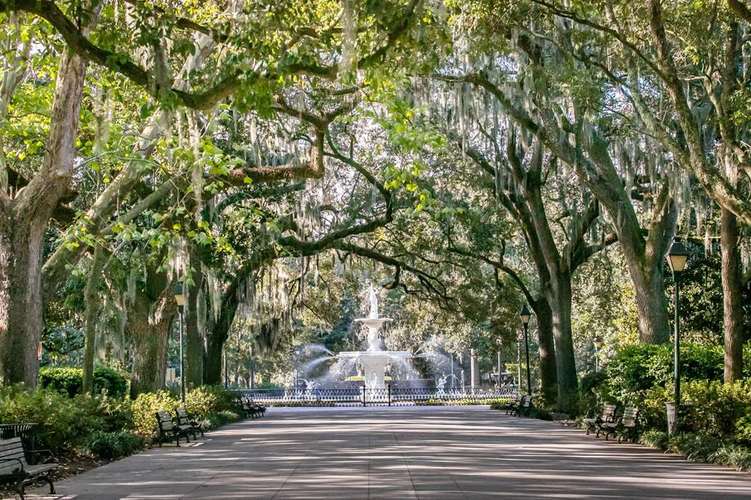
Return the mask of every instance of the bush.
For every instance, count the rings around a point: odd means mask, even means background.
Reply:
[[[81,368],[69,367],[41,367],[39,377],[40,386],[44,388],[51,388],[66,394],[70,397],[81,393],[83,381],[83,371]],[[94,371],[94,392],[97,394],[104,392],[109,396],[121,398],[127,394],[128,382],[126,378],[116,370],[106,367],[96,367]]]
[[[71,367],[41,367],[39,374],[39,382],[41,387],[53,389],[59,392],[66,394],[70,397],[80,393],[82,389],[82,369]]]
[[[155,434],[157,430],[157,425],[155,417],[156,412],[163,410],[173,414],[181,404],[178,398],[177,398],[167,391],[160,391],[155,393],[142,393],[133,401],[131,407],[134,432],[140,436],[147,439],[152,438]]]
[[[724,384],[718,381],[705,381],[689,381],[683,385],[682,399],[686,409],[685,419],[690,431],[697,432],[720,437],[731,436],[737,432],[738,420],[751,415],[751,381],[742,381],[731,384]],[[744,426],[741,421],[741,431],[744,432]]]
[[[210,415],[205,419],[204,424],[207,429],[214,429],[226,424],[240,420],[240,417],[238,413],[230,411],[222,411]]]
[[[130,455],[143,448],[145,442],[142,437],[126,431],[107,432],[103,431],[96,431],[90,435],[86,446],[90,453],[98,457],[106,459],[115,459]]]
[[[640,439],[639,439],[641,443],[647,446],[658,448],[663,450],[667,449],[669,441],[669,435],[665,432],[654,430],[650,430],[641,434]]]
[[[202,386],[187,392],[184,406],[183,405],[179,398],[168,391],[160,391],[156,393],[141,393],[131,405],[133,428],[135,433],[145,438],[151,438],[157,431],[155,413],[162,410],[174,414],[177,408],[183,406],[192,416],[201,421],[211,429],[226,422],[239,419],[238,412],[235,403],[235,395],[221,387],[209,386]],[[217,417],[220,413],[224,416]],[[224,417],[229,420],[223,421]]]
[[[101,366],[94,369],[94,392],[98,394],[106,390],[106,394],[114,398],[124,398],[128,393],[128,379],[118,371],[112,368]]]
[[[36,437],[39,447],[49,449],[56,452],[63,449],[70,448],[80,445],[90,430],[97,428],[97,417],[88,413],[85,408],[72,399],[54,389],[40,389],[33,391],[28,391],[19,386],[5,388],[0,391],[0,421],[7,422],[34,422],[38,424],[36,431]]]
[[[747,470],[751,470],[751,451],[748,447],[732,444],[725,444],[719,448],[710,456],[710,460],[715,463],[731,466],[740,471]]]
[[[649,390],[655,387],[664,387],[672,382],[673,358],[672,345],[666,344],[655,345],[647,344],[639,344],[626,347],[610,360],[605,370],[606,378],[603,389],[603,395],[605,399],[617,401],[622,404],[636,404],[643,400]],[[687,343],[681,347],[682,371],[683,379],[690,380],[702,379],[721,380],[723,372],[723,352],[721,346],[708,346]]]
[[[689,461],[704,462],[708,462],[724,444],[719,438],[704,434],[684,433],[674,435],[669,438],[668,449],[673,452],[684,455]]]
[[[188,412],[198,418],[205,419],[211,414],[228,411],[237,413],[238,409],[235,402],[236,398],[234,394],[219,386],[202,386],[188,392],[186,395],[185,407]]]

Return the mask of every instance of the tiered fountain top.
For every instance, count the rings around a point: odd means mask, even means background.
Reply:
[[[367,318],[359,318],[354,321],[363,323],[368,329],[368,351],[383,351],[383,345],[379,335],[379,332],[384,323],[391,321],[391,318],[382,318],[379,316],[378,305],[378,298],[375,289],[371,284],[368,291],[369,309],[369,314]]]

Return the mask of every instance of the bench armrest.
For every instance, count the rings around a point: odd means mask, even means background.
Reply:
[[[58,459],[51,450],[47,449],[36,449],[34,450],[30,450],[29,453],[31,455],[35,455],[37,458],[37,463],[57,463]]]

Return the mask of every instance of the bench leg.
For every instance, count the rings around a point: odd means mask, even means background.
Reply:
[[[56,493],[55,492],[55,490],[53,482],[49,475],[45,475],[44,479],[49,485],[50,489],[49,493],[52,494]]]

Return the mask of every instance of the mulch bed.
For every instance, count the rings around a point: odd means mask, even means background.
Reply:
[[[95,459],[89,456],[81,455],[71,455],[67,456],[58,457],[58,466],[52,474],[53,480],[56,483],[62,480],[76,475],[111,462],[111,460]],[[14,498],[15,492],[11,485],[0,485],[0,498]],[[27,490],[39,486],[48,487],[44,481],[31,486],[27,486]]]

